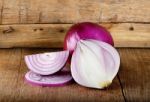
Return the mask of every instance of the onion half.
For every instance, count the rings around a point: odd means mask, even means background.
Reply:
[[[77,44],[77,46],[73,54],[71,62],[71,72],[74,80],[79,84],[83,86],[88,87],[102,89],[108,86],[112,83],[112,81],[116,75],[119,69],[120,62],[120,58],[118,53],[116,49],[111,46],[110,44],[103,42],[95,40],[87,39],[89,40],[80,40]]]
[[[62,69],[65,64],[67,60],[69,55],[69,51],[66,50],[66,51],[55,52],[47,53],[38,54],[30,55],[25,56],[25,60],[26,64],[30,70],[38,74],[43,75],[49,75],[57,72],[61,69]]]

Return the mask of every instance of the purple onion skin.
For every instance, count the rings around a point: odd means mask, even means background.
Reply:
[[[25,78],[24,78],[26,82],[34,86],[38,86],[47,87],[60,87],[70,84],[74,83],[73,82],[73,80],[70,80],[70,81],[59,84],[40,84],[30,81]]]
[[[113,46],[114,46],[114,42],[112,37],[110,33],[103,27],[95,23],[87,22],[81,22],[83,23],[78,23],[72,26],[67,33],[64,41],[64,50],[69,50],[71,55],[72,55],[73,52],[76,46],[77,41],[81,39],[93,39],[105,42],[111,44]]]

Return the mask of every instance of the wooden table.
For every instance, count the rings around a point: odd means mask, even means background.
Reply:
[[[115,79],[110,87],[104,90],[99,90],[87,88],[81,86],[75,83],[73,83],[63,87],[47,87],[33,86],[29,84],[27,84],[24,80],[24,76],[25,74],[28,70],[24,62],[24,55],[43,52],[48,51],[52,51],[52,49],[31,49],[15,48],[13,49],[0,49],[0,102],[12,102],[16,101],[20,102],[41,102],[71,102],[75,101],[80,102],[96,101],[103,102],[126,102],[130,101],[141,102],[149,102],[150,100],[150,49],[134,49],[126,48],[118,49],[119,52],[121,57],[121,64],[119,72]]]

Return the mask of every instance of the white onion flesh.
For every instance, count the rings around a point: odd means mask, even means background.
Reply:
[[[77,83],[83,86],[94,88],[98,88],[101,89],[106,87],[111,84],[119,69],[120,62],[120,58],[118,53],[117,50],[110,45],[104,42],[99,41],[95,40],[90,40],[90,39],[88,40],[80,40],[77,44],[77,46],[73,54],[71,62],[71,72],[74,79]]]

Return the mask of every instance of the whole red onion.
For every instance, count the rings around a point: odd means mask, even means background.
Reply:
[[[65,38],[64,43],[64,48],[65,50],[69,50],[70,52],[70,54],[72,54],[76,46],[78,40],[79,41],[81,39],[85,40],[86,39],[93,39],[101,41],[108,43],[112,45],[114,45],[114,44],[111,34],[103,27],[95,23],[87,22],[81,22],[83,23],[78,23],[73,25],[68,31]]]

